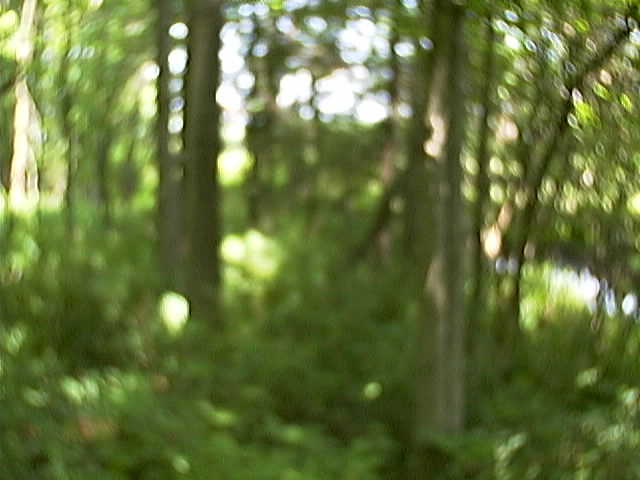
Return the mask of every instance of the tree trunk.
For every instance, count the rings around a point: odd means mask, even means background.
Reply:
[[[36,20],[37,0],[25,0],[22,7],[16,45],[16,57],[18,72],[15,85],[15,105],[13,139],[13,153],[11,162],[10,173],[9,201],[12,208],[20,209],[32,206],[38,201],[38,174],[34,147],[32,143],[34,122],[37,122],[36,109],[28,86],[26,73],[31,62],[33,54]]]
[[[65,46],[62,56],[57,77],[57,81],[59,92],[59,114],[61,122],[62,134],[66,142],[66,183],[63,196],[64,213],[66,233],[69,241],[73,241],[73,234],[75,227],[75,207],[74,194],[76,166],[75,145],[76,147],[75,131],[72,123],[70,114],[72,103],[72,93],[71,84],[69,80],[69,65],[70,61],[69,56],[73,42],[74,29],[69,20],[71,16],[67,15]],[[68,14],[71,9],[71,5],[67,1],[66,8]]]
[[[488,15],[486,26],[486,48],[482,75],[483,81],[481,96],[482,112],[478,131],[479,141],[477,155],[477,172],[475,180],[476,197],[473,207],[473,255],[471,277],[472,287],[467,309],[468,329],[473,334],[480,323],[486,310],[485,309],[488,282],[486,277],[489,272],[484,252],[482,235],[485,224],[486,207],[489,196],[490,181],[487,170],[490,153],[489,142],[491,134],[489,120],[493,110],[493,101],[492,96],[496,74],[496,37],[492,22],[492,17]]]
[[[190,5],[189,36],[188,52],[189,56],[186,82],[185,139],[186,163],[186,213],[188,240],[187,287],[192,315],[200,320],[211,319],[217,324],[222,323],[218,309],[218,290],[220,282],[219,246],[220,240],[220,214],[217,160],[221,147],[219,132],[220,110],[215,99],[220,73],[218,53],[220,46],[220,33],[223,23],[222,4],[216,0],[193,0]]]
[[[394,49],[400,41],[397,12],[394,8],[392,17],[391,36],[389,40],[390,51],[389,56],[389,67],[391,74],[387,89],[389,95],[390,111],[389,117],[383,124],[385,138],[381,154],[380,179],[385,191],[390,190],[398,175],[397,166],[398,157],[400,153],[399,144],[400,131],[399,126],[398,109],[400,101],[400,83],[401,69],[399,58]],[[387,220],[381,223],[379,229],[375,235],[377,255],[384,260],[389,260],[391,254],[392,236],[389,226],[392,211],[391,202],[395,197],[391,196],[387,204],[380,207],[388,210]]]
[[[464,284],[465,208],[461,188],[463,173],[460,159],[465,137],[465,121],[466,117],[464,84],[466,61],[464,22],[465,8],[446,0],[434,1],[434,12],[440,24],[439,35],[434,37],[435,51],[435,65],[430,97],[429,114],[433,131],[428,148],[436,160],[436,183],[438,202],[435,207],[436,232],[433,259],[430,264],[425,284],[424,297],[425,310],[423,314],[419,365],[416,432],[417,449],[426,458],[415,474],[424,478],[425,468],[439,470],[443,468],[443,456],[432,453],[439,450],[434,440],[441,436],[462,431],[465,423],[465,333]]]
[[[411,125],[407,138],[407,174],[402,186],[403,190],[402,195],[404,200],[403,221],[403,245],[409,265],[423,265],[430,252],[430,232],[432,225],[429,211],[424,212],[424,206],[432,203],[432,192],[428,185],[433,167],[433,159],[425,151],[425,142],[430,136],[430,126],[427,122],[427,108],[431,92],[429,85],[433,82],[434,51],[426,52],[422,51],[420,45],[416,42],[417,57],[412,82],[413,93],[411,106],[413,114]],[[431,36],[437,35],[438,22],[432,17]],[[421,270],[417,272],[421,283],[425,272]],[[423,213],[428,214],[427,218],[423,217]]]
[[[180,253],[183,240],[183,229],[181,213],[182,204],[181,200],[182,168],[176,157],[169,151],[169,132],[168,128],[169,118],[170,93],[169,89],[170,73],[168,59],[171,48],[171,39],[169,33],[169,29],[174,20],[174,13],[171,0],[158,0],[156,4],[157,13],[156,24],[157,60],[159,71],[157,82],[157,95],[156,154],[159,179],[156,226],[157,232],[158,260],[165,278],[167,288],[179,291],[181,283],[182,257]]]
[[[259,229],[263,224],[265,186],[264,181],[264,166],[271,164],[271,145],[274,140],[274,123],[276,119],[277,103],[276,105],[277,84],[274,91],[273,86],[276,82],[274,69],[270,65],[272,61],[269,56],[263,58],[257,57],[252,54],[254,47],[263,41],[272,46],[276,43],[274,39],[274,32],[267,26],[263,27],[259,15],[253,15],[254,29],[253,37],[249,45],[250,61],[250,67],[255,79],[254,84],[247,99],[248,104],[252,106],[251,114],[246,131],[246,143],[253,160],[246,179],[247,195],[248,226]]]

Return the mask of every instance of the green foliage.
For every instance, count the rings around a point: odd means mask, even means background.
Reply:
[[[427,223],[425,239],[411,237],[408,214],[425,224],[442,196],[432,188],[439,162],[424,158],[424,139],[410,146],[407,139],[424,126],[417,107],[428,87],[423,60],[435,50],[428,26],[429,2],[325,1],[226,2],[221,103],[225,149],[220,158],[222,291],[220,328],[189,318],[180,273],[160,268],[156,250],[161,176],[155,137],[165,127],[175,183],[181,184],[186,163],[182,126],[187,75],[178,64],[189,39],[174,31],[170,43],[175,62],[169,81],[169,127],[157,125],[157,1],[50,0],[38,3],[34,57],[26,72],[17,71],[15,38],[23,1],[0,1],[0,181],[9,187],[13,144],[16,76],[24,72],[33,101],[28,135],[38,175],[39,204],[32,212],[13,212],[2,187],[0,193],[0,479],[374,480],[407,478],[415,458],[416,358],[425,347],[420,324],[431,325],[420,295],[429,258],[409,258],[408,250],[430,242],[438,227]],[[622,25],[627,1],[466,1],[468,128],[466,134],[464,191],[470,212],[482,196],[475,146],[488,139],[489,148],[486,209],[477,220],[502,242],[495,270],[485,268],[482,318],[469,333],[468,426],[462,434],[430,434],[429,450],[442,468],[424,479],[640,479],[640,405],[637,312],[620,312],[622,296],[634,292],[640,280],[640,154],[638,41],[637,20],[628,40],[588,69]],[[506,294],[499,281],[513,272],[514,243],[528,219],[532,222],[522,257],[521,335],[509,369],[503,367]],[[184,190],[179,186],[168,203],[175,208],[177,270],[191,247],[184,239]],[[322,101],[355,79],[353,106],[337,114],[323,111]],[[287,107],[277,100],[292,74],[312,85]],[[373,97],[389,115],[375,124],[354,112]],[[587,300],[579,288],[579,271],[592,274],[605,294]],[[485,51],[496,51],[494,82],[483,99]],[[428,201],[412,207],[409,182],[418,179]],[[554,147],[538,188],[531,182],[549,145]],[[173,27],[186,21],[183,1],[171,1]],[[335,88],[321,85],[337,73],[351,80]],[[474,127],[491,105],[486,136]],[[495,31],[494,45],[488,45],[484,32],[489,21]],[[536,202],[532,219],[520,218],[530,201]],[[606,307],[608,293],[618,303],[616,312]],[[365,242],[369,256],[352,253]]]
[[[388,269],[384,276],[373,276],[370,266],[358,267],[337,277],[332,274],[338,264],[324,256],[319,238],[317,247],[296,252],[297,239],[279,239],[280,248],[289,253],[273,278],[252,277],[252,284],[260,293],[256,302],[242,302],[251,292],[243,288],[227,298],[229,315],[236,326],[223,335],[213,333],[205,343],[189,323],[183,333],[169,336],[158,315],[159,293],[145,246],[149,242],[135,222],[124,224],[120,236],[109,240],[88,234],[83,248],[90,256],[77,257],[64,249],[64,236],[55,216],[39,219],[47,235],[17,219],[12,232],[14,254],[22,250],[29,260],[10,264],[19,278],[5,283],[2,292],[3,318],[1,372],[3,471],[5,478],[194,478],[274,479],[287,478],[394,478],[402,474],[404,445],[411,440],[411,421],[406,411],[413,394],[408,379],[413,353],[405,338],[416,314],[409,293],[396,288],[403,269]],[[547,297],[531,286],[529,300],[541,305],[526,355],[528,361],[512,382],[497,389],[490,383],[477,385],[471,393],[474,424],[467,434],[439,439],[438,446],[450,460],[444,478],[559,478],[579,471],[588,478],[636,478],[638,394],[629,366],[638,336],[627,339],[627,353],[605,347],[613,344],[617,330],[611,327],[601,348],[584,348],[593,342],[589,314],[564,294]],[[550,270],[545,274],[531,272],[530,279],[548,285]],[[558,298],[555,305],[544,298]]]
[[[113,240],[88,236],[81,248],[92,255],[79,258],[64,249],[64,232],[54,216],[40,219],[48,235],[34,235],[31,257],[2,273],[20,278],[6,283],[2,293],[3,317],[1,369],[3,407],[0,462],[4,478],[194,478],[280,479],[375,478],[392,443],[381,422],[372,422],[365,414],[370,402],[364,394],[365,381],[372,377],[368,345],[352,345],[337,330],[319,344],[294,326],[291,296],[278,293],[292,284],[288,274],[281,274],[266,294],[273,317],[266,319],[259,316],[200,351],[203,345],[186,331],[183,338],[167,335],[153,305],[158,292],[144,245],[149,243],[133,225],[123,225],[124,233]],[[345,311],[333,313],[366,328],[365,317],[374,305],[352,307],[343,301]],[[27,244],[24,236],[33,231],[17,219],[12,232],[16,247]],[[326,323],[321,310],[308,318],[309,326],[317,334],[336,322]],[[349,353],[353,356],[342,375],[333,375]],[[212,369],[206,359],[213,347],[214,364],[226,365],[225,369]],[[312,289],[301,284],[296,296]],[[295,341],[299,347],[292,353],[287,345]],[[294,329],[279,330],[289,321]],[[129,262],[136,250],[136,264]]]

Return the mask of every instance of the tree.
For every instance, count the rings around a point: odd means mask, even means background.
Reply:
[[[0,137],[16,141],[0,142],[2,182],[9,187],[8,158],[17,155],[14,195],[33,195],[28,211],[11,210],[0,196],[0,476],[4,478],[353,478],[371,480],[493,478],[637,478],[640,439],[639,413],[640,285],[640,44],[638,3],[615,0],[418,1],[212,0],[105,1],[101,0],[0,0]],[[19,48],[29,26],[30,58]]]
[[[37,8],[37,0],[26,0],[22,6],[19,29],[16,34],[16,58],[18,65],[18,71],[15,83],[15,104],[14,123],[13,154],[11,161],[9,199],[13,207],[18,209],[34,205],[38,197],[38,171],[36,159],[35,139],[38,135],[38,114],[30,92],[27,80],[28,71],[33,55]]]
[[[156,4],[156,47],[158,71],[157,82],[157,99],[156,152],[158,168],[158,194],[156,223],[159,261],[167,281],[167,286],[175,290],[181,289],[183,283],[181,263],[184,259],[182,253],[184,243],[182,209],[184,207],[182,187],[182,165],[176,154],[171,152],[169,148],[170,139],[169,126],[171,94],[169,88],[171,77],[169,66],[169,56],[172,44],[169,30],[175,18],[172,0],[159,0]]]
[[[475,197],[472,207],[472,217],[473,253],[471,257],[471,291],[467,304],[466,316],[468,323],[468,330],[478,336],[476,329],[484,327],[482,320],[487,309],[485,304],[489,289],[488,275],[490,270],[484,249],[484,239],[487,205],[490,200],[489,194],[490,182],[488,167],[491,151],[490,147],[491,135],[490,119],[494,111],[494,100],[493,96],[497,74],[496,57],[496,33],[493,23],[494,19],[492,14],[488,14],[486,18],[486,42],[482,68],[482,85],[480,94],[481,110],[478,134],[478,144],[476,157],[477,167],[475,182]],[[471,350],[472,361],[475,357],[476,352]]]
[[[584,90],[590,77],[606,64],[628,38],[631,30],[627,17],[635,11],[631,6],[624,14],[623,26],[605,37],[605,43],[599,46],[597,51],[589,56],[564,83],[562,89],[566,97],[561,102],[559,107],[553,110],[550,121],[554,127],[548,131],[541,129],[541,138],[531,145],[541,145],[538,155],[534,156],[533,148],[523,150],[527,167],[524,172],[520,195],[524,198],[523,207],[517,210],[510,233],[510,252],[513,256],[516,266],[513,284],[506,302],[508,306],[505,316],[507,323],[503,340],[505,348],[511,352],[516,349],[521,335],[520,316],[520,307],[522,299],[522,274],[526,259],[526,248],[535,225],[540,205],[539,200],[543,183],[551,167],[553,161],[559,157],[562,143],[565,139],[575,106],[573,94]],[[507,362],[511,362],[512,353],[507,353]]]
[[[197,318],[210,318],[219,325],[221,321],[218,300],[221,272],[219,258],[219,247],[221,233],[217,159],[221,149],[219,130],[220,110],[216,102],[216,91],[220,75],[218,51],[220,47],[220,34],[223,24],[222,2],[215,0],[193,0],[188,7],[189,20],[188,67],[186,82],[186,97],[184,134],[186,163],[185,174],[186,215],[188,242],[187,277],[187,289],[193,315]]]
[[[432,129],[429,150],[437,163],[433,185],[439,203],[435,207],[435,228],[434,249],[428,270],[425,288],[425,309],[423,313],[418,368],[416,439],[418,452],[433,447],[433,439],[442,434],[461,432],[465,426],[465,365],[466,361],[464,291],[465,208],[462,193],[462,174],[461,155],[465,137],[466,115],[464,73],[466,68],[465,51],[464,7],[448,1],[438,1],[433,3],[434,29],[434,65],[430,85],[428,113]]]

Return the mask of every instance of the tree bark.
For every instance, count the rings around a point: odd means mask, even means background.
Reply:
[[[400,152],[399,145],[400,134],[398,112],[400,100],[400,85],[401,69],[400,60],[394,49],[400,41],[398,26],[398,16],[397,12],[398,4],[392,11],[391,36],[389,40],[390,51],[389,56],[389,67],[391,74],[387,89],[390,103],[390,115],[383,125],[385,138],[381,155],[381,172],[380,179],[385,191],[389,191],[399,173],[397,169],[397,160]],[[380,205],[380,209],[387,211],[386,220],[378,224],[379,228],[375,235],[376,249],[379,257],[387,261],[390,257],[392,244],[392,236],[389,227],[389,221],[392,216],[391,201],[395,198],[391,195],[385,206]]]
[[[180,290],[182,265],[181,246],[183,242],[183,229],[181,213],[182,203],[181,187],[182,181],[182,168],[175,155],[169,151],[169,132],[168,128],[169,116],[170,93],[169,89],[170,73],[168,59],[171,48],[171,39],[169,33],[169,29],[174,20],[174,13],[171,0],[158,0],[156,4],[156,32],[157,62],[159,69],[157,80],[157,93],[156,156],[159,179],[156,219],[158,258],[164,277],[166,287],[173,290]]]
[[[110,186],[111,171],[110,164],[110,154],[115,132],[113,126],[109,124],[110,119],[106,118],[107,125],[103,125],[103,130],[100,137],[97,141],[96,171],[98,186],[98,206],[102,216],[102,220],[105,227],[110,227],[112,223],[111,209],[112,201]]]
[[[418,451],[433,452],[438,450],[435,440],[440,436],[462,431],[465,424],[465,335],[464,284],[465,208],[461,188],[463,173],[460,159],[465,137],[466,114],[464,81],[466,64],[464,22],[465,8],[447,0],[433,2],[436,9],[432,14],[439,17],[439,35],[435,37],[435,65],[430,97],[429,114],[433,131],[430,149],[436,159],[436,187],[439,200],[435,208],[436,230],[434,255],[429,267],[424,290],[424,311],[419,358],[416,436]],[[442,456],[431,454],[421,468],[439,469],[443,467]],[[421,473],[414,470],[414,477]]]
[[[472,287],[467,309],[468,329],[470,333],[474,333],[484,315],[488,283],[485,278],[488,273],[487,260],[484,252],[482,235],[485,224],[486,207],[489,194],[490,182],[487,169],[490,155],[489,143],[491,135],[489,120],[493,112],[494,105],[492,96],[495,85],[496,69],[496,37],[491,15],[486,18],[486,47],[482,75],[483,81],[482,90],[480,94],[482,110],[478,132],[479,140],[477,155],[477,172],[475,180],[476,197],[473,206],[472,220],[473,224],[473,255],[471,277]]]
[[[76,143],[75,132],[70,113],[72,105],[72,93],[71,83],[69,80],[69,54],[72,47],[74,35],[74,28],[70,22],[70,15],[67,15],[65,46],[62,56],[57,77],[57,81],[59,92],[59,114],[61,122],[62,133],[66,143],[66,183],[63,198],[65,226],[68,241],[72,241],[74,236],[75,224],[75,188],[76,160],[75,149]],[[67,2],[66,7],[68,13],[71,9],[71,5]]]
[[[38,198],[38,172],[34,147],[32,143],[32,131],[34,123],[37,119],[35,114],[36,108],[27,83],[27,71],[32,60],[33,54],[36,23],[37,0],[25,0],[22,7],[20,22],[17,34],[16,58],[18,65],[18,72],[15,85],[15,105],[13,139],[13,153],[11,161],[10,174],[9,201],[12,208],[20,209],[34,205]]]
[[[187,292],[193,317],[202,320],[211,320],[217,324],[221,323],[218,301],[218,290],[220,283],[219,245],[220,241],[220,214],[217,160],[221,147],[219,132],[220,111],[215,98],[220,75],[218,52],[220,48],[220,33],[223,23],[222,3],[217,0],[193,0],[189,6],[189,35],[188,52],[189,56],[186,82],[185,139],[186,165],[186,213],[188,240],[187,279]]]
[[[254,85],[248,97],[248,101],[253,107],[246,131],[246,143],[253,159],[246,181],[248,221],[249,227],[258,228],[263,226],[262,222],[265,211],[264,207],[265,195],[264,174],[265,164],[268,168],[271,161],[271,145],[274,140],[274,126],[277,114],[277,106],[276,102],[277,88],[276,72],[272,65],[273,61],[269,56],[262,58],[253,56],[253,48],[262,41],[266,42],[272,47],[276,42],[274,38],[275,34],[269,25],[263,26],[258,15],[254,15],[254,34],[249,46],[250,66],[254,76]]]
[[[430,257],[433,251],[433,233],[434,215],[430,206],[436,201],[432,182],[435,170],[435,160],[427,150],[426,146],[433,133],[432,126],[428,116],[428,112],[432,97],[440,93],[433,88],[435,84],[436,64],[438,60],[438,47],[425,51],[416,40],[415,44],[417,52],[412,85],[414,92],[412,96],[412,120],[407,139],[407,179],[403,186],[404,209],[403,214],[403,243],[409,265],[421,265],[416,269],[414,281],[422,283],[430,262]],[[446,0],[434,0],[429,11],[425,12],[426,25],[432,44],[440,44],[447,26],[443,22],[441,11]]]

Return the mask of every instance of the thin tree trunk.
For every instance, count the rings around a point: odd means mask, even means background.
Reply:
[[[431,250],[430,242],[432,222],[430,217],[429,210],[425,212],[424,206],[433,203],[432,191],[429,187],[429,182],[432,177],[434,160],[425,150],[425,142],[431,135],[431,127],[427,119],[427,109],[431,92],[430,86],[433,82],[434,62],[434,51],[424,52],[416,41],[417,56],[414,75],[412,81],[412,120],[407,139],[407,175],[403,187],[404,208],[403,213],[403,245],[409,265],[429,265],[425,261]],[[432,39],[439,35],[438,30],[439,26],[436,18],[432,14],[430,31]],[[425,271],[419,270],[416,275],[421,283]]]
[[[66,185],[64,193],[64,204],[65,220],[67,236],[72,240],[75,227],[75,180],[76,170],[75,147],[75,140],[73,128],[69,117],[70,103],[68,96],[62,99],[63,106],[62,107],[63,114],[62,123],[63,129],[67,144],[67,149],[66,154],[67,160]]]
[[[324,157],[324,129],[320,117],[320,112],[319,103],[320,93],[319,86],[320,76],[312,70],[311,94],[310,103],[313,108],[313,113],[310,123],[308,139],[309,148],[305,161],[301,166],[300,171],[301,181],[296,181],[294,185],[298,184],[301,194],[301,200],[306,218],[306,226],[308,234],[312,234],[318,223],[319,200],[316,181],[318,168]]]
[[[75,146],[76,142],[75,133],[71,119],[70,113],[72,104],[72,91],[69,79],[69,54],[71,50],[73,41],[73,26],[67,21],[65,45],[57,77],[57,82],[60,95],[59,113],[61,121],[62,134],[66,142],[66,183],[63,196],[64,213],[66,233],[69,241],[73,240],[73,235],[75,228],[75,179],[76,169]],[[68,13],[71,9],[71,5],[67,2],[66,7]],[[67,16],[68,21],[71,16]]]
[[[485,223],[486,206],[489,194],[490,183],[487,169],[490,153],[489,142],[491,135],[489,120],[493,112],[494,105],[492,95],[495,86],[496,68],[495,64],[496,56],[496,37],[490,14],[486,20],[486,48],[482,76],[484,82],[480,95],[482,106],[482,113],[480,118],[478,151],[477,152],[477,164],[478,168],[475,181],[476,197],[473,207],[472,219],[473,225],[473,256],[471,276],[472,287],[467,309],[468,327],[470,334],[474,335],[475,331],[484,315],[486,302],[488,283],[485,278],[488,273],[487,262],[484,253],[482,235]]]
[[[105,126],[98,141],[98,150],[96,159],[98,190],[98,205],[101,212],[104,225],[107,227],[111,226],[112,219],[111,214],[111,197],[109,185],[110,175],[110,153],[113,140],[114,129],[111,125]],[[110,120],[106,119],[107,123]]]
[[[223,25],[222,4],[216,0],[194,0],[190,7],[187,83],[187,98],[185,114],[186,186],[186,213],[188,237],[188,295],[193,316],[199,320],[210,319],[219,326],[221,322],[218,298],[220,278],[219,246],[221,233],[217,158],[222,146],[219,131],[220,110],[215,98],[220,75],[218,52],[220,47],[220,31]]]
[[[4,192],[8,192],[10,188],[10,172],[11,160],[13,153],[12,149],[13,147],[10,142],[6,150],[0,151],[0,189]],[[12,77],[0,86],[0,102],[4,94],[11,91],[15,85],[15,77]],[[0,124],[0,135],[4,138],[9,138],[12,134],[12,128],[9,121],[3,120]]]
[[[168,128],[170,99],[169,82],[171,77],[168,60],[171,47],[171,39],[169,33],[169,29],[174,20],[174,13],[171,0],[158,0],[156,4],[156,30],[157,62],[159,69],[157,81],[157,98],[156,151],[157,165],[159,177],[156,225],[157,231],[158,259],[164,275],[167,288],[179,291],[181,283],[182,257],[180,253],[183,240],[183,230],[181,212],[181,200],[182,170],[177,158],[169,151],[169,141],[170,137]]]
[[[271,144],[274,140],[275,126],[277,119],[277,108],[276,97],[278,88],[277,67],[270,55],[262,58],[252,57],[252,71],[254,75],[254,85],[249,95],[248,102],[256,105],[256,109],[252,114],[247,129],[247,145],[252,155],[253,161],[247,176],[247,197],[249,225],[257,228],[264,227],[265,199],[265,174],[272,163],[273,156]],[[262,26],[260,16],[254,15],[254,34],[249,47],[249,53],[260,41],[267,41],[271,48],[277,45],[277,30],[275,25]]]
[[[399,58],[394,50],[400,39],[397,22],[397,12],[398,4],[393,11],[391,37],[389,41],[390,50],[389,65],[392,75],[388,85],[388,90],[390,102],[390,115],[383,126],[386,135],[381,156],[381,181],[386,191],[390,190],[398,174],[397,169],[397,159],[400,152],[398,109],[400,97],[400,79],[401,69]],[[379,256],[388,260],[391,252],[392,240],[388,222],[391,218],[391,202],[394,197],[390,197],[386,206],[388,212],[386,221],[380,224],[380,228],[376,235],[376,244]]]

